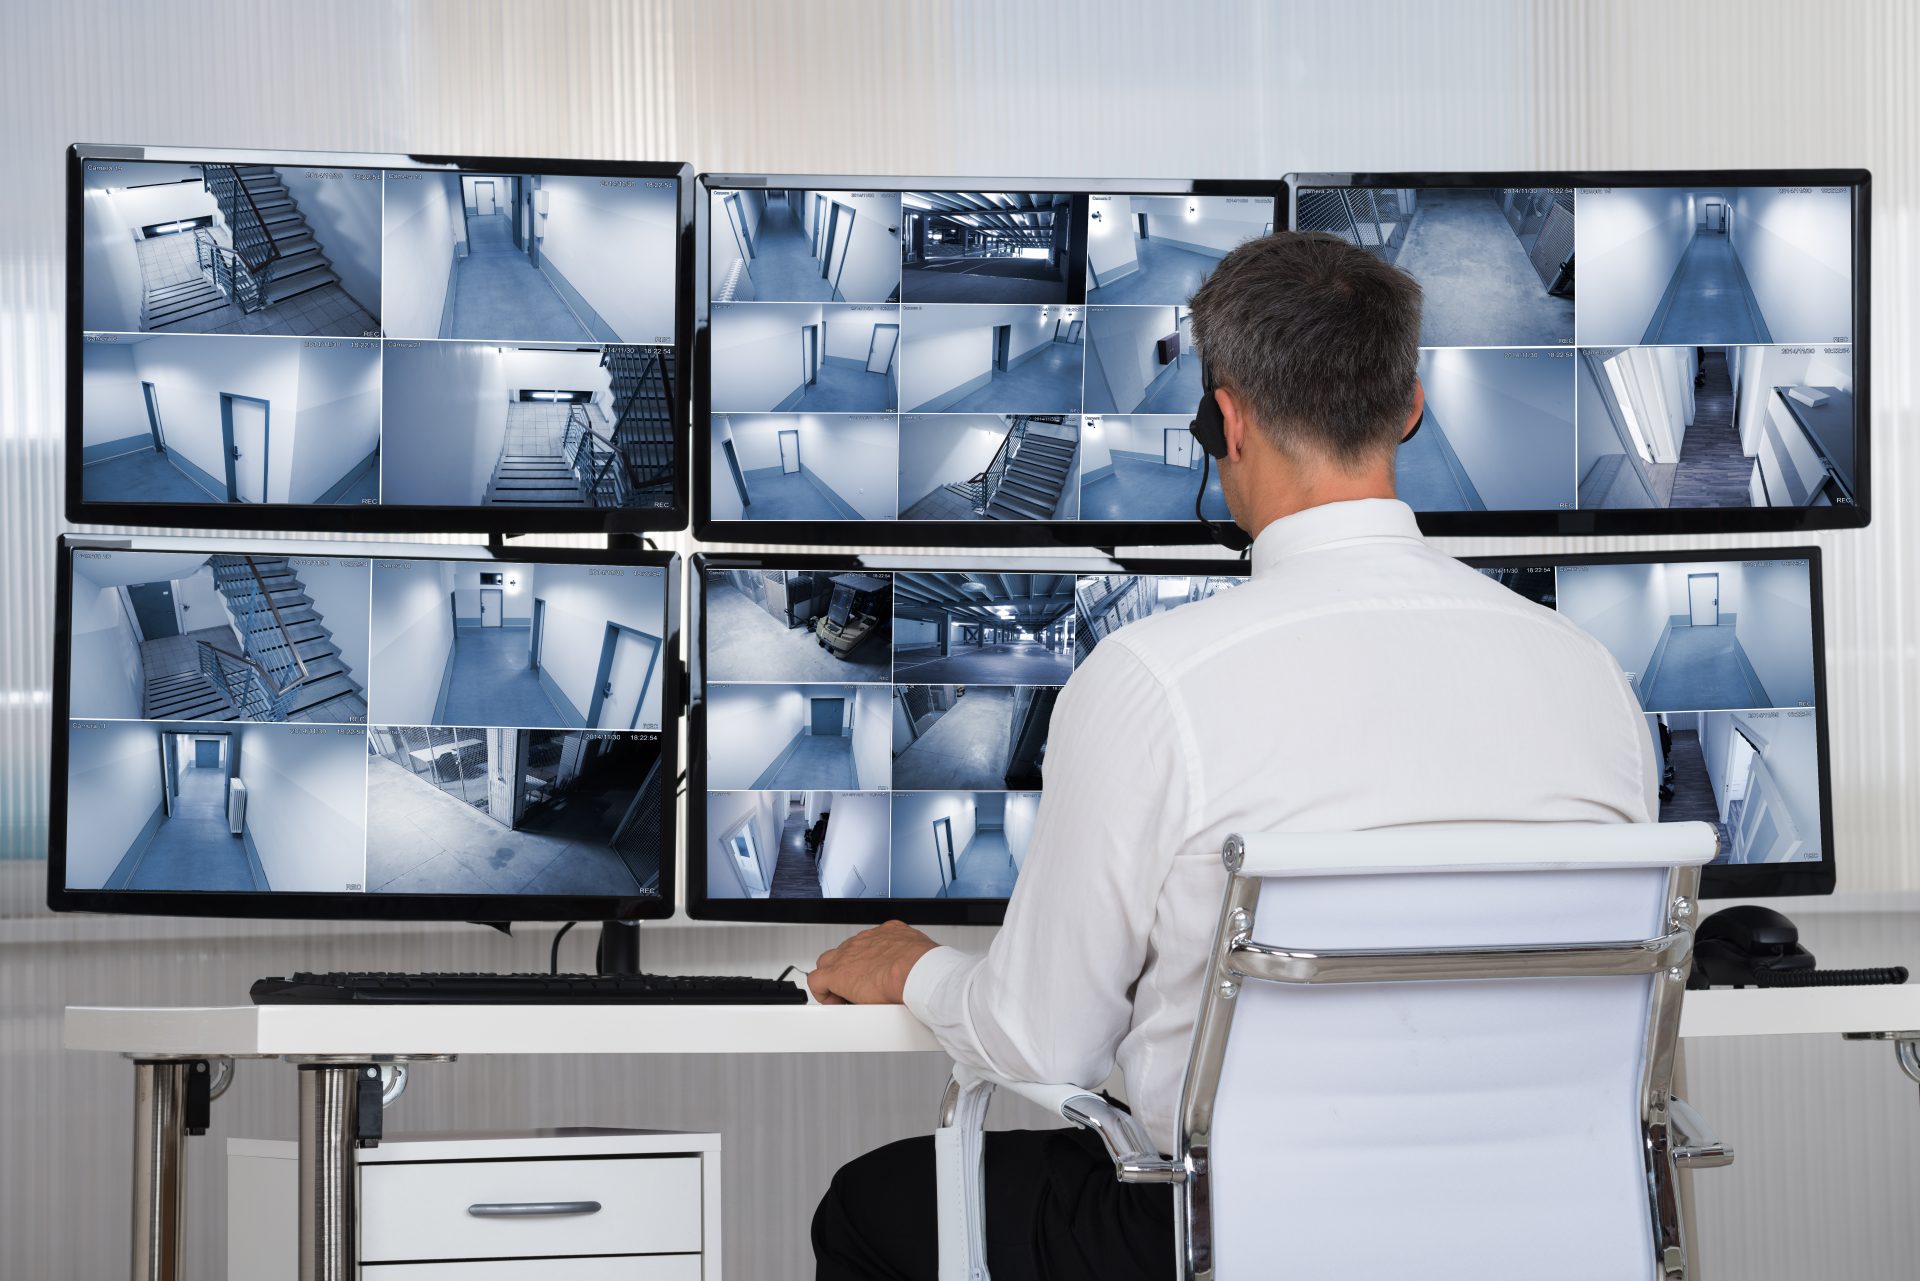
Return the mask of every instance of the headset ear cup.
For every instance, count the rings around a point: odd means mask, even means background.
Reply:
[[[1190,433],[1208,456],[1217,459],[1225,458],[1227,451],[1224,430],[1224,418],[1214,393],[1210,388],[1203,396],[1196,409],[1196,413],[1189,426]]]

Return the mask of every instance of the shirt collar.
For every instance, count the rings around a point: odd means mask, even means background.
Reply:
[[[1300,554],[1355,542],[1387,540],[1423,541],[1412,508],[1395,499],[1363,499],[1323,504],[1303,510],[1270,523],[1252,544],[1252,569],[1255,576],[1275,571],[1283,561]]]

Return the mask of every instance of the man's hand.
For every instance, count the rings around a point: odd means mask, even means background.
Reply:
[[[891,921],[854,936],[820,956],[807,982],[815,998],[822,1004],[903,1004],[907,976],[921,957],[938,945],[922,932],[899,921]]]

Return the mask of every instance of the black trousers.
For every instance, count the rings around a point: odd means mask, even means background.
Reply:
[[[1119,1184],[1097,1137],[1078,1129],[1059,1130],[989,1132],[985,1137],[985,1204],[988,1266],[995,1281],[1163,1281],[1175,1275],[1172,1187]],[[811,1230],[820,1281],[936,1281],[937,1265],[935,1169],[931,1136],[896,1142],[851,1161],[837,1173],[816,1212]]]

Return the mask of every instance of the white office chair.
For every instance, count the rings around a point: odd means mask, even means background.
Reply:
[[[1177,1186],[1175,1276],[1194,1281],[1539,1281],[1681,1281],[1688,1276],[1675,1168],[1727,1165],[1733,1156],[1670,1091],[1700,869],[1716,852],[1712,827],[1690,823],[1509,825],[1232,837],[1224,848],[1229,880],[1182,1094],[1175,1154],[1163,1158],[1131,1116],[1084,1088],[1004,1082],[956,1065],[937,1132],[941,1281],[984,1281],[981,1126],[993,1087],[1007,1087],[1102,1137],[1121,1181]]]

